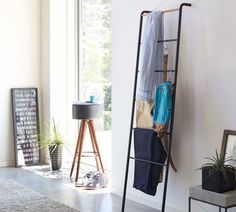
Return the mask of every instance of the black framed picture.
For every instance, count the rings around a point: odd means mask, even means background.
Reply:
[[[224,130],[222,143],[221,150],[221,156],[223,156],[225,158],[229,158],[235,160],[235,161],[231,161],[227,162],[236,167],[236,135],[236,131],[230,130]]]
[[[38,92],[37,88],[32,87],[30,88],[12,88],[11,91],[12,105],[13,127],[14,134],[15,154],[15,166],[17,167],[33,165],[37,165],[40,164],[40,155],[39,144],[38,144],[40,132],[39,123],[38,97]]]

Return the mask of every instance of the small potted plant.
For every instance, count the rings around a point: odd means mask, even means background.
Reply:
[[[52,123],[46,128],[46,135],[43,135],[42,138],[39,143],[40,148],[48,148],[50,156],[52,169],[53,171],[60,170],[62,162],[62,147],[65,146],[66,142],[64,139],[63,135],[59,132],[58,127],[55,123],[55,121],[56,120],[52,119]]]
[[[209,157],[205,158],[209,160],[209,162],[204,164],[200,169],[202,169],[202,188],[211,191],[219,193],[221,193],[235,189],[235,167],[229,163],[234,160],[230,159],[232,158],[226,158],[223,156],[218,154],[217,149],[216,151],[216,155],[211,157]]]

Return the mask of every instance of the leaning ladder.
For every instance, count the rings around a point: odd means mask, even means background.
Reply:
[[[176,53],[175,65],[175,69],[173,70],[155,70],[155,72],[162,72],[166,71],[169,72],[173,72],[175,73],[174,80],[174,85],[172,100],[172,110],[170,123],[169,132],[166,133],[169,137],[169,144],[167,150],[167,159],[165,164],[156,163],[151,161],[147,161],[133,157],[130,156],[132,139],[133,129],[134,114],[137,84],[139,63],[140,50],[143,20],[144,14],[152,12],[150,11],[143,11],[140,16],[139,36],[138,41],[138,45],[136,63],[135,78],[134,85],[133,98],[130,128],[128,148],[126,167],[124,186],[123,193],[122,207],[121,211],[124,212],[125,210],[127,184],[129,169],[129,163],[130,159],[132,159],[149,163],[160,165],[164,167],[165,165],[166,169],[165,174],[163,194],[162,203],[162,207],[161,212],[165,212],[166,197],[168,180],[169,168],[170,156],[172,139],[174,119],[176,93],[177,83],[178,67],[179,57],[180,41],[181,33],[182,11],[184,6],[192,7],[191,6],[191,4],[187,3],[182,3],[179,8],[178,27],[177,35],[177,39],[160,40],[157,42],[177,42]]]

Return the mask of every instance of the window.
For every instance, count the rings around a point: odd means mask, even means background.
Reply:
[[[79,94],[81,100],[89,100],[89,96],[93,95],[98,98],[96,99],[104,102],[104,112],[103,123],[99,130],[111,130],[111,0],[81,0],[80,33],[80,62],[79,85]]]
[[[96,120],[95,124],[101,152],[104,150],[104,154],[102,154],[103,160],[106,168],[110,169],[110,153],[106,152],[111,144],[111,0],[80,0],[80,4],[79,21],[80,19],[79,28],[79,101],[88,101],[90,96],[92,95],[96,97],[98,101],[102,101],[104,104],[103,118],[99,120]],[[84,143],[90,143],[89,141]]]

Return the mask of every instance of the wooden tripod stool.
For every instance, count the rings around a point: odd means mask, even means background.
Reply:
[[[87,126],[88,126],[91,139],[92,146],[97,168],[98,171],[102,171],[104,174],[104,168],[101,157],[99,148],[96,137],[94,123],[93,119],[90,118],[95,118],[99,117],[101,114],[102,109],[101,104],[95,104],[75,103],[77,104],[73,104],[73,118],[77,119],[81,119],[80,129],[79,131],[75,152],[73,159],[70,175],[71,178],[72,176],[75,164],[77,158],[77,166],[75,182],[79,181],[78,180],[79,175],[80,165],[82,154],[82,152],[86,130]]]

